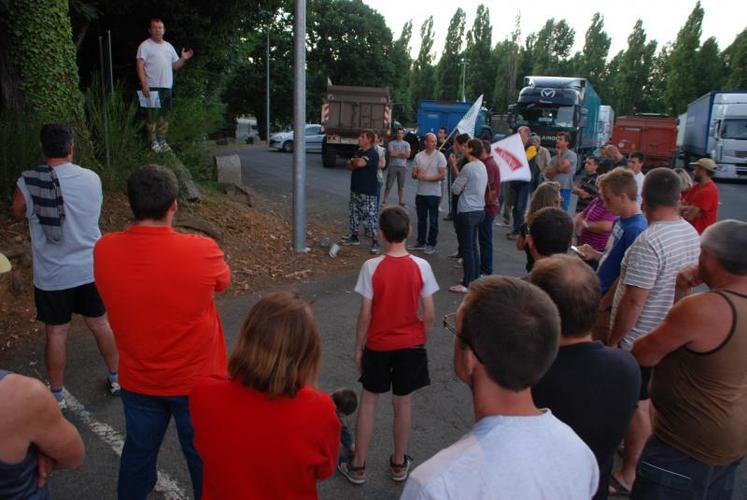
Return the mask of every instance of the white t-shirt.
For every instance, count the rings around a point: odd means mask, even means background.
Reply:
[[[641,172],[634,174],[635,179],[637,184],[637,199],[636,201],[639,207],[641,206],[642,198],[642,191],[645,175]]]
[[[29,228],[32,246],[34,286],[42,290],[49,291],[63,290],[94,282],[93,265],[93,247],[101,235],[98,225],[103,197],[100,179],[95,172],[71,163],[54,166],[54,171],[59,181],[64,205],[65,217],[62,227],[63,239],[58,245],[47,240],[35,214],[33,201],[22,177],[18,180],[17,185],[23,196],[26,203],[26,215],[29,221]]]
[[[427,176],[432,177],[439,174],[439,169],[445,169],[447,165],[445,156],[439,150],[435,150],[430,154],[426,151],[422,151],[416,154],[413,164],[414,168],[416,168]],[[442,192],[441,181],[433,182],[418,181],[416,194],[423,196],[441,196]]]
[[[159,43],[154,42],[152,39],[148,38],[139,45],[137,52],[136,59],[143,59],[145,76],[149,87],[168,88],[173,88],[173,69],[172,65],[179,60],[179,56],[172,45],[166,41]]]
[[[622,262],[618,286],[615,293],[611,315],[613,324],[622,297],[627,285],[649,290],[646,302],[634,326],[621,341],[621,346],[627,350],[631,349],[634,341],[652,331],[664,318],[673,304],[677,274],[684,267],[697,263],[700,250],[700,240],[697,231],[686,220],[680,219],[676,221],[660,221],[652,224],[640,234],[626,252]]]
[[[595,456],[585,443],[565,424],[552,415],[550,410],[544,410],[543,415],[527,417],[493,416],[481,419],[469,433],[453,445],[441,451],[414,471],[408,480],[400,500],[515,499],[540,499],[569,500],[590,499],[597,490],[599,473]]]

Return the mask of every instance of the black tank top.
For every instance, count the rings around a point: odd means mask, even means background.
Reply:
[[[36,448],[33,444],[29,446],[27,454],[21,462],[13,464],[9,464],[0,460],[0,498],[10,500],[45,500],[50,498],[47,486],[42,489],[36,488],[37,472],[37,452]],[[0,381],[9,373],[0,369]]]

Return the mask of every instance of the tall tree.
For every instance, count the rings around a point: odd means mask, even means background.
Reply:
[[[509,38],[497,44],[493,50],[492,57],[495,67],[495,85],[492,94],[492,108],[498,112],[505,112],[509,104],[515,102],[520,79],[524,76],[519,74],[525,52],[519,44],[521,35],[521,18],[518,14],[515,19],[515,27]]]
[[[667,108],[665,98],[666,86],[670,71],[670,56],[672,48],[671,42],[662,46],[658,53],[653,58],[649,78],[649,82],[643,94],[643,99],[640,104],[638,111],[652,113],[671,114],[671,110]]]
[[[696,70],[698,77],[696,90],[693,99],[698,97],[712,90],[721,90],[726,78],[726,65],[722,57],[715,37],[710,37],[703,42],[697,53],[696,62]]]
[[[485,100],[489,105],[493,103],[492,94],[495,85],[496,65],[491,53],[492,45],[492,29],[489,9],[481,3],[477,8],[476,15],[473,25],[467,35],[467,44],[465,55],[469,63],[466,81],[467,100],[475,100],[480,94],[484,95]]]
[[[392,94],[394,102],[402,105],[406,121],[410,119],[412,106],[410,102],[409,88],[412,65],[413,61],[410,55],[410,46],[413,25],[410,19],[403,27],[399,38],[394,42],[392,54],[393,66],[393,89]]]
[[[730,89],[740,89],[747,88],[747,28],[737,36],[732,44],[722,53],[727,66],[728,78],[726,82],[725,88]]]
[[[582,51],[579,55],[578,64],[576,68],[578,76],[582,76],[587,78],[601,94],[603,98],[607,96],[603,93],[606,86],[606,76],[607,58],[611,42],[611,39],[604,30],[604,19],[602,15],[597,12],[592,17],[591,23],[585,34],[585,43]]]
[[[641,111],[651,82],[651,68],[657,45],[655,41],[646,42],[647,36],[640,18],[635,24],[633,29],[627,40],[628,44],[627,50],[619,52],[610,63],[610,73],[613,84],[615,108],[618,115]]]
[[[549,18],[542,29],[532,38],[532,73],[538,75],[558,75],[569,73],[571,69],[568,59],[575,37],[575,31],[562,19],[556,22],[554,18]]]
[[[433,16],[430,16],[422,25],[420,31],[421,44],[418,56],[413,65],[411,74],[410,95],[410,101],[413,105],[417,105],[418,101],[422,99],[431,99],[435,97],[434,91],[435,83],[435,69],[432,64],[433,58],[432,50],[434,41],[433,24]]]
[[[695,98],[698,91],[698,80],[701,76],[697,74],[698,61],[696,57],[700,41],[704,11],[698,1],[683,27],[679,30],[670,58],[670,70],[667,81],[665,99],[668,107],[676,114],[682,113],[687,108],[687,104]]]
[[[444,49],[437,65],[436,73],[437,77],[436,88],[436,97],[439,99],[452,100],[457,99],[460,95],[460,85],[461,71],[460,62],[465,29],[465,24],[466,14],[461,7],[456,10],[451,19],[445,41]]]

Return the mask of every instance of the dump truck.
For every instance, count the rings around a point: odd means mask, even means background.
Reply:
[[[358,138],[362,130],[371,129],[386,142],[390,138],[392,123],[390,93],[388,87],[373,87],[328,85],[322,108],[321,122],[325,136],[322,142],[322,161],[324,167],[331,168],[335,166],[338,157],[350,158],[358,148]]]
[[[611,143],[617,147],[625,155],[635,151],[641,151],[647,156],[643,167],[646,171],[660,166],[673,167],[676,155],[677,126],[675,118],[653,114],[622,115],[615,120]]]

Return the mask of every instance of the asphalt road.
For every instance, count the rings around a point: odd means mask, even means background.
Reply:
[[[78,404],[67,414],[83,434],[87,449],[87,460],[79,471],[55,473],[49,483],[54,498],[99,499],[116,498],[118,453],[125,430],[120,401],[104,393],[104,367],[91,337],[76,323],[68,344],[66,388]],[[417,465],[467,432],[472,424],[472,411],[468,389],[452,375],[452,339],[449,333],[437,326],[428,344],[432,384],[414,395],[414,420],[410,451]],[[357,273],[351,272],[300,285],[301,292],[313,301],[323,338],[323,363],[319,383],[321,389],[330,391],[343,386],[358,388],[353,360],[354,328],[359,299],[352,290]],[[367,466],[369,481],[364,487],[352,486],[338,474],[319,485],[320,499],[396,499],[402,488],[388,478],[387,467],[391,446],[391,409],[389,397],[382,397]],[[308,217],[324,219],[336,225],[340,233],[329,235],[336,238],[346,233],[349,174],[341,165],[334,169],[322,168],[320,154],[308,154],[307,160]],[[219,154],[239,153],[242,161],[242,173],[245,183],[260,191],[275,194],[273,209],[283,213],[290,213],[292,167],[290,154],[270,152],[255,147],[222,150]],[[152,498],[191,498],[190,481],[172,425],[160,450],[159,469],[163,476]],[[445,221],[441,226],[439,251],[429,258],[442,291],[435,296],[437,318],[456,309],[460,299],[444,290],[459,279],[461,272],[447,256],[455,250],[456,244],[452,228]],[[0,352],[0,367],[43,378],[43,337],[21,344],[14,352]],[[234,345],[239,327],[247,311],[260,294],[218,300],[229,349]],[[495,273],[514,275],[523,274],[524,258],[504,236],[506,229],[495,227]],[[747,220],[747,185],[719,184],[722,200],[720,217]],[[737,498],[747,498],[747,465],[738,470]],[[407,204],[414,206],[413,188],[408,185]],[[392,193],[390,202],[397,200]]]

